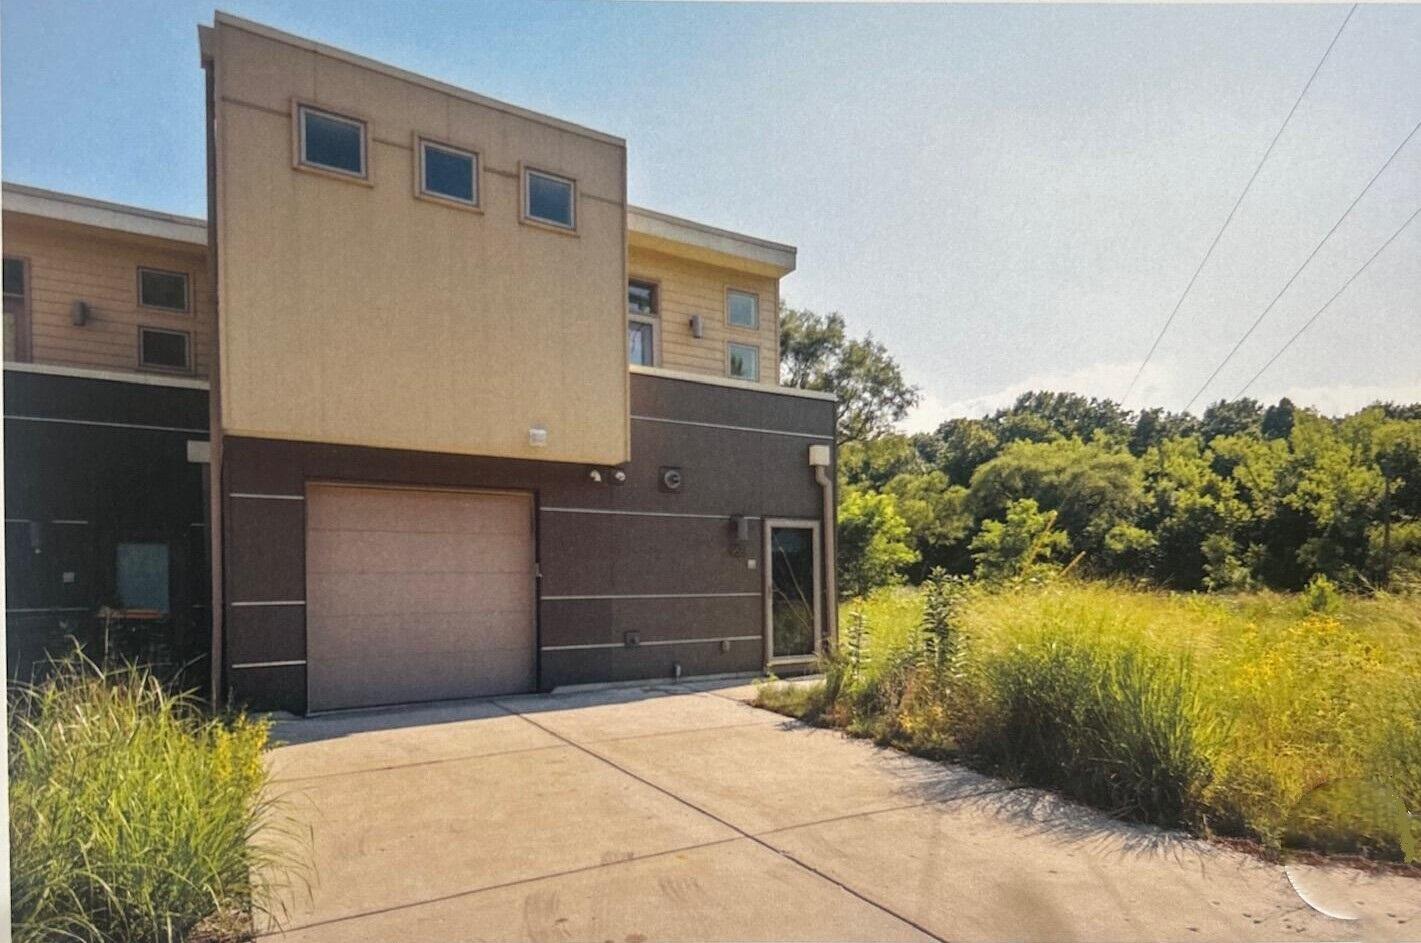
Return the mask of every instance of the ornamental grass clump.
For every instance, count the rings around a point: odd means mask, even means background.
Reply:
[[[188,696],[169,693],[150,673],[133,665],[105,670],[74,654],[41,684],[21,688],[12,696],[9,753],[13,930],[16,941],[181,941],[204,921],[228,922],[264,905],[266,883],[283,872],[284,857],[263,847],[266,833],[279,827],[273,802],[265,797],[267,776],[261,756],[268,737],[267,724],[241,716],[212,717]]]

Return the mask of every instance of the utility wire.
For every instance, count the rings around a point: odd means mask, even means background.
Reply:
[[[1277,131],[1198,265],[1155,338],[1121,399],[1122,404],[1127,400],[1156,351],[1198,278],[1274,149],[1279,140],[1359,5],[1354,2]]]
[[[1294,282],[1376,182],[1388,168],[1401,151],[1421,129],[1421,122],[1418,122],[1402,142],[1398,145],[1380,168],[1351,202],[1341,215],[1294,272],[1283,286],[1234,345],[1230,351],[1185,405],[1185,413],[1195,403],[1253,333]]]
[[[1421,215],[1421,208],[1417,208],[1402,224],[1343,284],[1336,293],[1311,316],[1252,377],[1249,381],[1242,386],[1234,396],[1234,400],[1239,399],[1321,316],[1371,264],[1389,245]]]

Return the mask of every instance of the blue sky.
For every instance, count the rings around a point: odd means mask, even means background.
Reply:
[[[909,427],[996,407],[1027,387],[1067,388],[1117,399],[1346,11],[1342,6],[879,6],[857,5],[282,2],[231,0],[227,11],[628,138],[632,202],[799,246],[799,270],[783,284],[790,304],[844,313],[853,329],[885,341],[926,396]],[[9,180],[182,213],[203,214],[202,80],[194,27],[213,13],[206,3],[6,0],[0,6],[3,174]],[[1353,18],[1127,405],[1182,406],[1421,115],[1421,6],[1363,6]],[[1421,221],[1401,236],[1251,392],[1265,399],[1286,395],[1333,412],[1378,398],[1421,400]],[[1233,393],[1421,202],[1421,133],[1416,136],[1205,395],[1207,401]]]

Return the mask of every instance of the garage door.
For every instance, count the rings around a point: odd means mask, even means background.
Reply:
[[[532,691],[535,684],[534,555],[531,497],[522,494],[403,490],[311,485],[307,505],[307,623],[308,709],[319,710]]]

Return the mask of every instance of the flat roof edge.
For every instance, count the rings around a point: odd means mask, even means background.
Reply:
[[[207,224],[203,219],[172,214],[4,181],[0,188],[0,208],[8,211],[196,245],[206,246],[208,241]]]
[[[605,143],[625,148],[627,142],[623,138],[483,95],[464,88],[345,50],[303,37],[217,9],[214,13],[214,23],[234,27],[268,39],[313,52],[455,97]]]
[[[785,274],[794,271],[797,261],[797,247],[716,227],[638,206],[627,205],[629,233],[643,234],[747,259],[779,269]]]
[[[627,369],[633,374],[719,386],[751,392],[789,396],[831,402],[838,402],[835,394],[792,387],[766,384],[711,375],[680,371],[663,368],[629,364]]]

